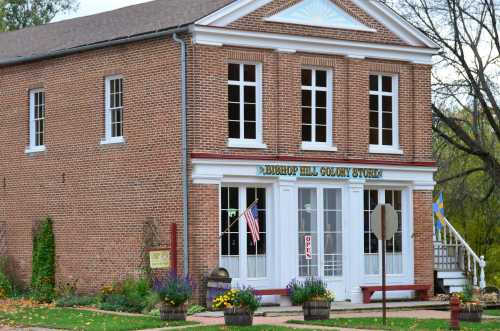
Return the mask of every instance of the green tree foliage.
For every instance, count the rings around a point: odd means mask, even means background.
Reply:
[[[11,31],[33,26],[49,23],[58,13],[74,10],[78,7],[78,0],[0,0],[0,31]]]
[[[55,276],[55,241],[51,218],[47,218],[42,221],[39,230],[35,236],[33,244],[32,265],[32,278],[31,283],[32,297],[36,300],[42,302],[50,302],[54,299]]]

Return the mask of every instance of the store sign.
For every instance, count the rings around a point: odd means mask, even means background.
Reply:
[[[304,237],[305,243],[305,259],[308,260],[312,260],[312,237],[311,235],[307,235]]]
[[[265,165],[257,167],[257,174],[260,176],[276,176],[297,177],[320,178],[349,179],[355,178],[366,179],[379,179],[383,177],[383,170],[379,169],[369,168],[336,167],[318,166],[297,166],[275,165]]]
[[[159,250],[155,251],[150,251],[149,253],[150,261],[150,265],[151,269],[169,269],[170,267],[170,251],[168,250]]]

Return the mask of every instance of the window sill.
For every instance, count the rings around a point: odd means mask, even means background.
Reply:
[[[327,144],[323,143],[302,142],[301,147],[302,150],[309,151],[326,151],[335,152],[339,149],[334,145]]]
[[[101,140],[101,145],[122,144],[126,143],[124,137],[116,137],[114,138],[108,138]]]
[[[390,146],[370,145],[369,148],[369,153],[378,154],[388,154],[403,155],[403,151],[401,149]]]
[[[26,154],[30,154],[41,153],[46,151],[46,147],[44,146],[33,146],[31,147],[27,147],[25,151]]]
[[[228,147],[233,148],[238,148],[259,149],[267,149],[267,145],[257,141],[253,141],[249,140],[248,141],[235,139],[229,139],[228,142]]]

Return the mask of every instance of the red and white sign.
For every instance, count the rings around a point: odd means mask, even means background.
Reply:
[[[306,260],[312,260],[312,236],[308,235],[307,235],[303,238],[305,238],[305,256]]]

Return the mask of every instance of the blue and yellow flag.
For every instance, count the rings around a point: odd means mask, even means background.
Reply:
[[[441,192],[438,198],[434,204],[433,205],[433,212],[436,218],[437,218],[436,222],[436,226],[437,230],[441,230],[441,229],[444,225],[444,217],[445,219],[444,212],[444,204],[443,193]]]

